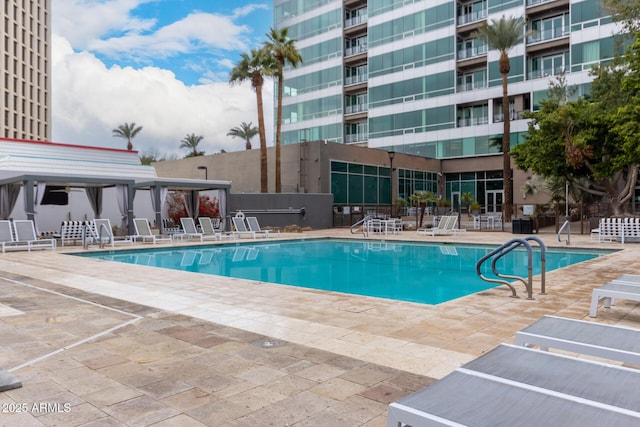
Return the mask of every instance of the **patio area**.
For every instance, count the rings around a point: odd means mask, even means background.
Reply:
[[[0,365],[21,381],[23,386],[0,394],[3,424],[27,426],[54,425],[132,425],[206,425],[385,426],[388,404],[421,388],[503,342],[512,343],[516,332],[547,314],[587,320],[592,289],[624,273],[640,274],[638,244],[594,243],[588,235],[572,236],[571,247],[598,247],[620,251],[547,274],[547,295],[538,295],[540,284],[534,279],[535,300],[509,298],[510,292],[503,286],[435,306],[372,298],[167,270],[115,263],[65,256],[62,251],[14,252],[0,256],[0,332],[3,336]],[[406,230],[383,239],[502,244],[514,236],[506,232],[470,232],[455,236],[420,236]],[[612,310],[600,309],[596,321],[640,328],[640,304],[621,300]],[[362,238],[342,228],[293,234],[282,234],[280,239],[321,236]],[[537,235],[549,246],[563,246],[552,232]]]

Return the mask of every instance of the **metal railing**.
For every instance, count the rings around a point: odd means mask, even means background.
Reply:
[[[532,259],[532,255],[533,251],[528,241],[534,241],[538,243],[540,247],[541,263],[541,294],[546,295],[546,248],[543,242],[538,238],[533,236],[529,236],[525,238],[514,238],[483,256],[476,264],[476,272],[479,277],[485,281],[492,283],[497,283],[506,285],[511,289],[512,293],[511,297],[518,298],[515,287],[508,281],[503,279],[518,280],[524,284],[527,291],[527,299],[533,300]],[[524,246],[527,251],[527,281],[522,277],[500,273],[497,270],[496,264],[498,260],[508,253],[521,246]],[[491,268],[494,275],[501,279],[488,278],[484,276],[481,271],[482,264],[492,258]]]
[[[564,229],[567,228],[567,235],[566,244],[569,245],[570,243],[571,228],[571,224],[569,219],[567,219],[561,227],[559,231],[557,236],[559,242],[562,242],[561,235]]]
[[[368,221],[372,218],[370,215],[366,215],[364,218],[350,226],[350,230],[351,234],[355,234],[357,233],[353,231],[360,226],[362,226],[362,230],[361,232],[366,238],[368,235],[368,231],[366,225],[365,225],[367,221]]]

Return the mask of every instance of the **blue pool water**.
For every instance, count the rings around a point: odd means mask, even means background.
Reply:
[[[480,279],[475,272],[476,261],[496,247],[489,246],[396,242],[383,242],[329,239],[304,240],[203,246],[82,253],[75,255],[106,260],[238,278],[340,292],[430,304],[436,304],[491,288],[496,286]],[[546,264],[549,271],[597,257],[609,252],[597,251],[548,249]],[[497,263],[499,272],[527,277],[527,252],[518,250],[510,253]],[[534,274],[540,274],[540,252],[534,252]],[[490,262],[486,262],[484,276],[490,276]],[[516,285],[520,295],[524,292],[524,285]]]

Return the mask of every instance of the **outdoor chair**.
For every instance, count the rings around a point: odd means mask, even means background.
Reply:
[[[173,235],[175,237],[186,237],[190,239],[193,238],[198,238],[203,242],[203,233],[199,232],[196,227],[194,219],[189,217],[181,217],[180,220],[182,228],[182,231],[178,232]]]
[[[39,239],[36,234],[34,222],[31,220],[14,220],[14,229],[16,242],[22,244],[26,243],[29,251],[33,249],[44,249],[49,248],[53,250],[56,248],[56,240],[53,238],[43,238]]]
[[[16,249],[29,250],[29,246],[28,243],[22,242],[17,242],[15,239],[12,225],[10,220],[0,220],[0,243],[2,247],[2,251],[4,254],[6,250],[11,249]]]
[[[112,227],[109,219],[94,219],[95,230],[96,234],[96,238],[98,243],[102,243],[109,244],[114,247],[116,243],[123,243],[131,245],[133,244],[133,240],[128,236],[114,236]]]
[[[249,230],[254,232],[258,235],[262,235],[266,238],[272,235],[280,235],[279,231],[275,230],[262,230],[259,224],[257,217],[246,217],[246,220]]]
[[[229,233],[223,233],[219,228],[215,226],[216,219],[219,226],[220,222],[219,218],[213,218],[208,217],[200,217],[198,218],[201,230],[205,239],[208,238],[212,238],[221,240],[224,237],[232,237],[233,235]]]
[[[239,213],[231,219],[234,227],[233,233],[240,238],[244,235],[248,235],[254,239],[256,238],[256,232],[249,230],[246,224],[244,214]]]
[[[136,243],[140,239],[143,243],[149,241],[155,244],[159,241],[170,241],[172,240],[171,236],[167,236],[157,235],[153,234],[149,222],[147,218],[134,218],[134,226],[136,234],[129,237]]]

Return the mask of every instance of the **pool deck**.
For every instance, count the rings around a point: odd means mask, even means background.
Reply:
[[[63,255],[80,247],[59,248],[55,251],[0,253],[0,365],[23,383],[22,387],[0,393],[0,425],[40,426],[44,425],[131,426],[273,425],[312,426],[384,426],[388,404],[421,388],[503,342],[512,343],[516,332],[547,314],[640,328],[640,303],[620,300],[612,309],[600,309],[596,320],[588,317],[592,289],[624,273],[640,274],[640,244],[593,243],[588,235],[572,235],[571,248],[617,249],[620,251],[546,274],[547,295],[539,295],[539,277],[534,278],[534,300],[526,300],[523,286],[516,285],[521,298],[509,298],[510,291],[503,286],[434,306],[152,268]],[[396,236],[383,236],[384,240],[500,244],[519,236],[506,232],[469,232],[453,236],[419,236],[407,230]],[[283,235],[279,239],[319,237],[363,238],[342,228]],[[537,235],[549,246],[567,247],[551,232]],[[366,239],[381,242],[379,234]]]

